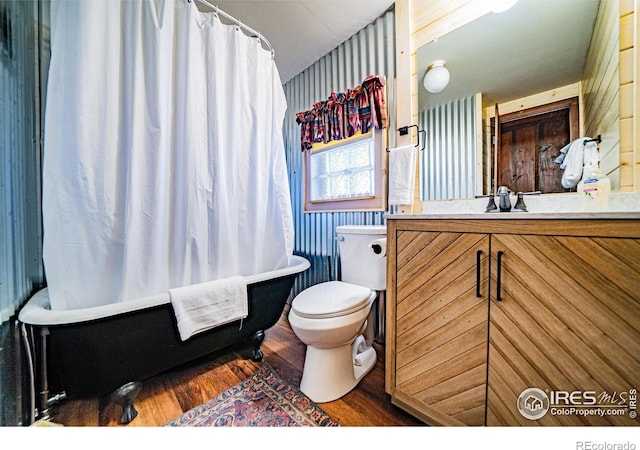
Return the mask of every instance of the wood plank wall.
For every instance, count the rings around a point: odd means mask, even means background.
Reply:
[[[635,9],[635,0],[620,0],[620,66],[619,70],[620,80],[620,133],[621,137],[620,148],[620,190],[640,192],[640,150],[638,146],[638,138],[640,131],[640,118],[635,106],[638,102],[640,97],[640,87],[634,78],[634,73],[638,73],[639,59],[638,47],[635,37],[640,30],[640,18]]]
[[[621,179],[620,117],[623,104],[621,96],[620,59],[621,54],[620,37],[621,26],[617,26],[616,22],[621,24],[619,2],[607,0],[601,1],[587,58],[582,82],[583,108],[582,120],[584,127],[584,135],[594,137],[598,135],[602,135],[602,142],[599,147],[602,169],[611,179],[612,189],[617,190],[622,188]]]
[[[489,12],[492,4],[483,0],[398,0],[396,4],[396,12],[400,9],[402,13],[396,15],[396,30],[410,30],[408,48],[400,42],[396,51],[397,65],[397,115],[399,124],[408,121],[418,124],[418,93],[417,50],[435,38],[466,24]],[[640,70],[638,48],[634,36],[640,28],[640,19],[636,13],[635,0],[603,0],[605,13],[610,15],[619,12],[620,27],[619,46],[620,135],[618,155],[613,154],[616,144],[612,143],[611,148],[603,148],[603,167],[616,179],[621,191],[640,191],[640,151],[637,141],[640,137],[640,119],[634,104],[640,104],[640,88],[633,78],[633,73]],[[607,110],[615,109],[615,105],[609,105],[602,114],[596,114],[597,108],[590,110],[586,108],[583,112],[589,119],[582,125],[584,133],[602,134],[605,138],[608,131],[593,131],[601,127],[612,126],[615,121],[612,114],[606,114]],[[609,95],[615,90],[615,81],[608,84],[602,82],[607,75],[611,81],[617,76],[605,68],[603,73],[594,72],[591,88],[600,85],[609,87]],[[586,91],[584,86],[570,85],[546,94],[558,99],[557,95],[571,95],[579,91],[582,97]],[[601,48],[612,48],[612,35],[605,35]],[[414,213],[422,210],[417,188],[413,207]],[[400,100],[410,99],[411,107]],[[608,59],[616,59],[610,52]],[[597,65],[605,66],[600,60]]]

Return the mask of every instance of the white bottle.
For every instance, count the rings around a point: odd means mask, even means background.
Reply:
[[[583,176],[577,187],[577,191],[582,199],[583,211],[609,211],[609,196],[611,189],[611,183],[609,178],[602,173],[597,160],[592,160],[583,170]]]

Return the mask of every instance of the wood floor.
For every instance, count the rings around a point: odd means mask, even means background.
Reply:
[[[147,380],[135,403],[139,415],[126,427],[159,426],[235,385],[254,373],[261,366],[247,358],[245,349],[234,349],[190,365]],[[342,426],[411,426],[424,424],[390,403],[389,395],[384,391],[384,348],[375,344],[378,355],[378,361],[375,367],[359,384],[354,390],[336,401],[318,404]],[[305,352],[305,347],[292,332],[284,314],[277,325],[267,331],[261,348],[264,354],[264,360],[286,381],[298,387],[301,378]],[[54,422],[68,426],[124,426],[117,423],[122,409],[106,397],[77,400],[68,400],[57,407],[58,411]]]

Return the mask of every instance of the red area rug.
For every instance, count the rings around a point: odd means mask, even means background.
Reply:
[[[318,427],[339,426],[339,424],[304,394],[281,379],[277,373],[267,364],[263,363],[262,367],[253,375],[237,385],[165,424],[165,426],[238,427],[246,426],[253,427]]]

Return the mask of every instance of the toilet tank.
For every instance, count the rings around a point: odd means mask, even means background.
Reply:
[[[386,238],[386,225],[345,225],[336,227],[336,232],[339,244],[342,281],[366,287],[378,291],[386,290],[386,256],[375,254],[370,247],[372,241]]]

